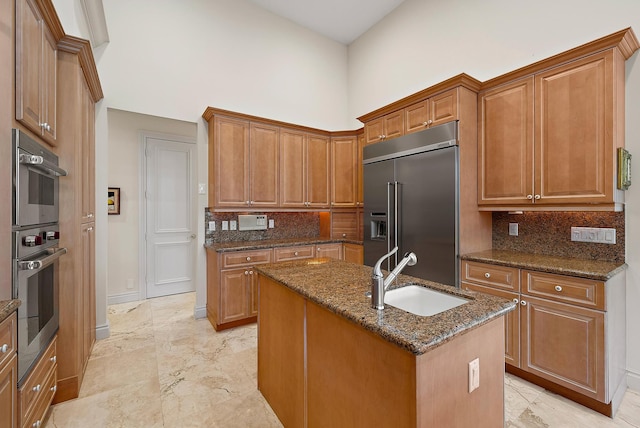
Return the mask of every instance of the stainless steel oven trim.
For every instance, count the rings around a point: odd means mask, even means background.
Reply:
[[[25,153],[21,153],[19,156],[19,163],[29,165],[36,169],[41,170],[55,176],[66,176],[67,172],[63,169],[43,158],[43,156],[33,155]]]
[[[52,248],[45,251],[46,256],[35,260],[19,261],[17,262],[17,266],[18,270],[33,270],[37,272],[43,269],[49,265],[54,262],[63,255],[67,253],[67,248]]]

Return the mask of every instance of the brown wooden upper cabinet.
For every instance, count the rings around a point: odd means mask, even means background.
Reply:
[[[617,189],[617,149],[624,146],[624,60],[639,47],[637,40],[632,34],[624,55],[617,46],[585,56],[585,49],[576,48],[583,56],[573,60],[560,54],[561,64],[548,64],[552,59],[534,64],[529,75],[519,69],[514,80],[496,78],[497,84],[486,85],[479,98],[478,173],[478,205],[481,210],[543,210],[556,209],[587,210],[622,210],[623,192]]]
[[[412,133],[453,120],[458,119],[458,104],[457,89],[454,88],[428,98],[378,118],[369,121],[365,123],[365,143],[366,145]]]
[[[16,7],[16,119],[52,146],[56,146],[56,135],[57,53],[57,43],[48,27],[44,22],[42,14],[35,0],[16,0]]]
[[[278,206],[279,182],[278,176],[279,150],[279,127],[272,126],[221,116],[215,116],[213,126],[213,154],[213,181],[210,185],[210,200],[214,200],[214,206],[222,208],[243,208],[252,207],[257,208]]]
[[[373,120],[365,124],[365,132],[366,144],[370,144],[404,135],[404,122],[403,111],[400,110]]]
[[[354,134],[353,136],[335,137],[331,139],[332,155],[332,180],[331,203],[331,207],[356,207],[358,195],[357,188],[357,176],[359,169],[357,165],[358,157],[358,138]]]
[[[304,133],[299,131],[282,128],[280,132],[280,206],[284,208],[328,208],[330,204],[330,166],[331,146],[329,137]]]

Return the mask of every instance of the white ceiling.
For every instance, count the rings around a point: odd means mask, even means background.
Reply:
[[[403,2],[405,0],[249,0],[255,4],[277,15],[281,16],[343,44],[348,45]]]

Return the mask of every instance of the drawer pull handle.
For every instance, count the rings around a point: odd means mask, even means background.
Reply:
[[[3,344],[1,348],[0,346],[0,352],[4,354],[5,353],[8,351],[8,344]]]
[[[555,287],[555,291],[560,292],[564,289],[559,285],[556,285]]]
[[[35,392],[40,392],[41,389],[41,385],[39,384],[37,385],[31,389]]]
[[[522,306],[526,306],[527,304],[527,302],[523,300],[521,300],[520,303]]]
[[[50,360],[51,363],[56,363],[57,359],[57,358],[55,355],[51,357]]]
[[[487,278],[487,279],[491,277],[491,274],[487,272],[487,273],[484,274],[485,278]]]

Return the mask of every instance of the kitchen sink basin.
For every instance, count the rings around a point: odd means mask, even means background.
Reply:
[[[431,316],[467,303],[469,301],[463,298],[417,285],[410,284],[408,285],[385,291],[384,303],[414,314],[421,316]]]

